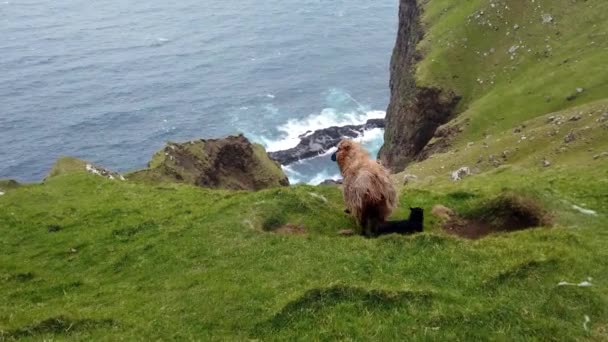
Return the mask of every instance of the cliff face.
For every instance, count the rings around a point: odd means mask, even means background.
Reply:
[[[436,88],[420,87],[416,85],[415,76],[415,65],[422,58],[416,48],[423,36],[423,31],[420,20],[421,9],[416,0],[401,0],[399,11],[399,25],[396,43],[391,60],[391,77],[390,82],[391,96],[386,118],[385,140],[384,145],[379,153],[379,158],[383,164],[395,172],[403,170],[409,162],[419,157],[421,152],[432,138],[439,126],[446,123],[451,117],[459,99],[455,94]]]

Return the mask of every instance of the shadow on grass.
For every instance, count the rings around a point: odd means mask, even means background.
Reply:
[[[330,311],[340,306],[342,310],[348,310],[358,316],[360,312],[393,310],[398,308],[407,312],[420,310],[431,306],[434,293],[421,291],[400,291],[368,290],[361,288],[337,285],[327,288],[317,288],[307,291],[300,297],[284,306],[281,310],[269,319],[257,325],[254,331],[254,336],[263,336],[279,330],[290,329],[295,325],[310,325],[323,320],[326,316],[331,315]]]
[[[116,321],[109,319],[98,320],[90,319],[73,319],[63,316],[52,317],[34,324],[5,332],[0,332],[0,340],[9,340],[48,334],[55,335],[68,335],[73,333],[96,329],[105,328],[116,326]]]
[[[547,260],[532,260],[517,265],[497,274],[496,276],[490,278],[483,282],[482,287],[487,291],[494,291],[503,286],[513,286],[513,282],[520,284],[526,280],[540,280],[551,274],[554,274],[559,268],[559,261],[555,259],[549,259]]]

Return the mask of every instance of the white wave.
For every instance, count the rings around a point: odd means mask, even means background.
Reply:
[[[330,174],[326,171],[322,171],[316,175],[311,179],[307,182],[307,184],[312,185],[318,185],[324,181],[327,180],[331,179],[333,180],[337,180],[341,179],[341,175],[338,173],[334,174]]]
[[[305,163],[305,161],[300,161],[293,164],[286,166],[282,166],[283,170],[288,177],[291,184],[299,184],[318,185],[324,181],[329,179],[336,180],[342,179],[341,178],[340,172],[332,173],[330,171],[324,170],[318,173],[313,176],[303,174],[295,170],[293,166],[297,166],[298,163]]]
[[[281,133],[281,138],[274,140],[261,137],[260,140],[269,152],[283,150],[295,147],[300,141],[300,136],[309,132],[313,132],[317,130],[335,126],[358,125],[364,124],[367,120],[372,119],[384,118],[386,114],[384,111],[358,111],[342,113],[333,108],[326,108],[321,111],[321,113],[315,114],[299,120],[295,119],[288,120],[285,124],[279,126],[278,129]]]
[[[158,37],[154,39],[153,40],[150,44],[150,46],[157,47],[159,47],[171,41],[169,38],[162,37]]]
[[[284,172],[287,176],[290,182],[290,184],[296,184],[303,183],[303,178],[305,178],[305,176],[299,172],[295,170],[291,166],[287,165],[288,166],[281,166]]]
[[[284,172],[285,171],[287,173],[294,174],[292,175],[303,177],[303,175],[299,172],[295,170],[291,167],[288,165],[284,166],[284,165],[281,166]]]
[[[364,131],[362,135],[355,139],[357,141],[363,144],[374,142],[380,139],[383,139],[384,135],[384,129],[380,128],[375,128],[368,130]]]
[[[271,93],[267,94],[266,93],[266,97],[270,99],[274,99],[276,96],[273,94],[269,94]]]
[[[319,157],[323,157],[328,156],[332,154],[337,151],[337,147],[333,147],[323,153],[317,156]]]
[[[384,129],[380,128],[376,128],[364,131],[362,135],[354,140],[361,143],[365,149],[369,152],[371,158],[375,159],[379,151],[383,144],[384,140]]]

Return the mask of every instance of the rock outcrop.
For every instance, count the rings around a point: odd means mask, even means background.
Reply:
[[[420,21],[421,11],[417,0],[400,0],[398,36],[391,61],[391,78],[390,83],[391,97],[387,112],[384,145],[379,154],[379,158],[382,163],[393,171],[402,171],[408,163],[416,159],[435,134],[438,127],[448,122],[453,116],[455,108],[461,98],[451,92],[436,88],[418,86],[415,81],[415,65],[422,58],[416,48],[423,36],[422,26]]]
[[[127,175],[130,180],[153,182],[174,182],[185,183],[208,188],[218,188],[238,190],[257,190],[271,187],[288,186],[289,182],[278,163],[271,160],[262,146],[251,143],[242,135],[220,139],[198,140],[182,143],[169,142],[164,149],[156,153],[146,169]]]
[[[291,149],[267,153],[271,158],[283,165],[287,165],[301,160],[317,156],[326,152],[337,145],[343,138],[355,138],[361,135],[366,130],[377,128],[384,128],[384,119],[372,119],[361,125],[349,125],[340,127],[335,126],[319,130],[309,134],[301,136],[301,142],[295,147]]]
[[[16,188],[20,187],[20,185],[17,181],[10,179],[3,180],[5,179],[1,180],[0,181],[0,196],[1,196],[5,195],[8,190],[16,189]]]
[[[3,179],[1,180],[0,181],[0,189],[6,190],[7,189],[14,189],[20,187],[20,182],[19,184],[16,180],[10,179]]]
[[[325,180],[317,185],[320,186],[339,186],[343,184],[343,180],[341,179],[336,180],[332,179],[329,179]]]

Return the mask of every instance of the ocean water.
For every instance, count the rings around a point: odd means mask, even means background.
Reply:
[[[182,141],[241,133],[273,151],[297,145],[297,136],[307,131],[335,125],[362,123],[371,118],[383,117],[389,96],[389,62],[396,32],[398,0],[195,0],[170,1],[0,0],[0,178],[13,178],[23,181],[37,181],[43,178],[56,158],[62,155],[76,156],[122,172],[144,167],[152,154],[168,141]],[[296,163],[285,168],[292,182],[316,183],[337,176],[338,171],[327,155]],[[360,139],[374,154],[382,143],[382,130],[371,130]]]

